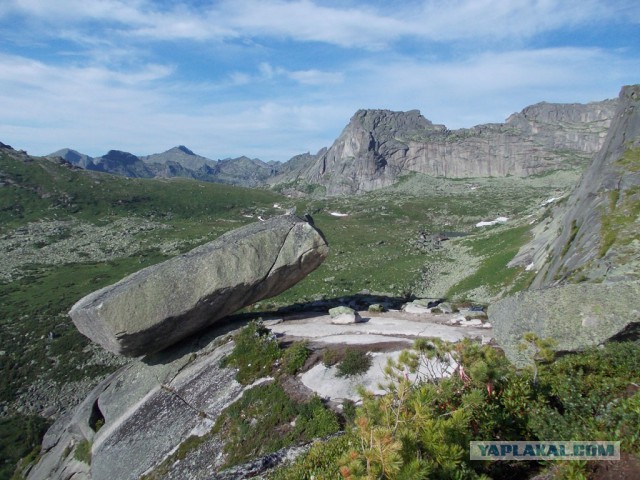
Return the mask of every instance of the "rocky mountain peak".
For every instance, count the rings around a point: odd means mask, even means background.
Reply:
[[[95,160],[109,161],[116,162],[123,165],[128,165],[133,164],[139,161],[139,158],[131,153],[117,150],[109,150],[109,152],[105,155]]]
[[[176,150],[178,150],[188,155],[190,155],[194,156],[195,154],[194,152],[185,146],[184,145],[180,145],[180,146],[175,147],[169,151]]]
[[[349,130],[355,128],[359,128],[371,132],[377,136],[389,136],[397,135],[403,138],[414,138],[445,130],[444,126],[434,124],[421,115],[420,110],[411,110],[406,112],[376,109],[368,110],[361,109],[357,111],[351,119],[349,124],[345,130]]]

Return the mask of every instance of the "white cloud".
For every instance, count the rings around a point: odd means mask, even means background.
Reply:
[[[335,124],[340,126],[345,115],[330,104],[300,102],[296,99],[284,100],[228,100],[222,95],[207,96],[207,86],[159,82],[172,72],[168,67],[148,65],[131,72],[121,72],[97,67],[71,68],[51,65],[18,56],[0,55],[0,102],[5,113],[0,121],[1,141],[43,155],[67,146],[94,156],[103,154],[110,149],[122,149],[138,154],[150,154],[183,143],[199,153],[213,158],[243,155],[262,158],[284,160],[302,151],[317,150],[333,140]],[[191,97],[195,89],[201,96]]]
[[[288,72],[288,76],[292,79],[302,84],[309,85],[336,85],[342,83],[344,80],[344,75],[339,72],[328,72],[312,69],[310,70],[305,70]]]
[[[376,107],[403,110],[418,108],[432,121],[445,124],[450,128],[470,127],[476,124],[502,121],[510,114],[536,102],[586,102],[615,97],[621,85],[634,81],[639,72],[637,59],[622,52],[609,52],[601,49],[552,48],[533,50],[517,50],[506,52],[487,52],[468,58],[430,63],[424,63],[412,59],[400,58],[381,64],[369,61],[362,62],[350,75],[347,84],[353,87],[344,93],[344,100],[362,107]]]
[[[364,3],[351,3],[349,7],[323,6],[320,1],[302,0],[232,0],[195,4],[189,1],[172,2],[170,7],[162,9],[153,1],[93,0],[14,0],[3,12],[12,11],[38,18],[54,25],[96,20],[120,24],[120,33],[131,36],[159,40],[187,39],[200,41],[263,37],[284,38],[297,41],[327,43],[344,47],[355,47],[375,50],[387,47],[393,42],[403,37],[440,42],[475,39],[514,40],[565,27],[599,22],[609,19],[636,21],[640,14],[640,6],[628,0],[537,0],[454,0],[446,2],[435,0],[384,5],[375,8]]]

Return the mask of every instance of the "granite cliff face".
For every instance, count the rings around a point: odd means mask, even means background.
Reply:
[[[640,210],[640,86],[636,85],[623,88],[620,94],[619,105],[602,149],[598,152],[584,174],[579,184],[567,200],[553,211],[551,216],[537,226],[537,234],[531,243],[523,248],[512,264],[531,264],[537,273],[531,288],[586,281],[595,282],[613,282],[621,280],[640,280],[640,271],[637,264],[640,241],[638,214]]]
[[[585,161],[602,147],[617,102],[613,99],[589,104],[556,104],[542,103],[525,108],[522,112],[510,116],[505,123],[480,125],[472,128],[452,131],[441,125],[435,125],[421,115],[419,111],[395,112],[384,110],[359,110],[353,117],[340,136],[326,152],[319,152],[314,163],[306,165],[293,177],[290,173],[283,181],[295,179],[325,186],[329,195],[348,194],[369,191],[395,183],[400,175],[412,172],[453,178],[499,176],[526,176],[543,172],[550,169],[564,168]]]
[[[540,337],[553,338],[559,350],[579,350],[611,339],[637,337],[640,330],[640,178],[640,84],[622,88],[617,108],[606,141],[585,172],[579,184],[564,203],[557,207],[534,230],[534,239],[522,248],[510,265],[521,265],[537,272],[529,290],[504,299],[490,307],[489,314],[498,341],[513,361],[522,361],[517,352],[517,344],[525,332],[532,331]]]

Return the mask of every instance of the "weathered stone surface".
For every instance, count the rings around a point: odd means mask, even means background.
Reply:
[[[413,303],[408,303],[403,307],[403,311],[407,313],[414,314],[422,314],[431,313],[431,308],[417,304]]]
[[[524,333],[533,332],[540,338],[551,338],[557,342],[556,350],[561,352],[570,351],[578,351],[588,347],[595,346],[611,339],[622,338],[640,333],[640,282],[618,282],[614,284],[570,284],[539,290],[524,291],[491,305],[488,312],[496,339],[510,360],[519,366],[528,363],[526,355],[518,349]]]
[[[108,350],[125,356],[138,356],[158,351],[196,332],[244,306],[278,294],[291,287],[321,264],[328,253],[328,245],[321,233],[304,220],[290,214],[247,226],[228,233],[216,240],[165,262],[141,270],[115,284],[92,293],[75,304],[69,313],[79,331]]]
[[[331,317],[331,323],[336,324],[342,325],[358,323],[363,322],[362,318],[357,311],[349,307],[343,306],[339,306],[328,310]]]
[[[157,354],[146,357],[143,361],[135,360],[112,375],[95,388],[82,404],[70,414],[59,419],[46,434],[43,444],[43,456],[28,476],[29,480],[59,480],[71,478],[72,473],[79,472],[76,478],[98,480],[137,480],[146,471],[157,465],[171,452],[191,435],[201,435],[209,431],[222,410],[242,394],[244,387],[234,380],[236,370],[220,367],[221,359],[231,351],[232,344],[224,342],[224,335],[216,340],[221,331],[209,330],[203,336],[189,340]],[[74,460],[74,450],[81,440],[88,440],[91,444],[92,458],[90,466]],[[220,459],[209,456],[207,465],[193,466],[194,470],[201,468],[205,471],[216,466]],[[102,428],[97,428],[96,420],[101,418],[104,422]]]
[[[537,272],[531,288],[536,288],[576,281],[612,282],[620,280],[640,280],[640,265],[637,254],[640,243],[640,219],[638,212],[640,205],[640,85],[622,87],[618,101],[618,106],[602,149],[598,152],[584,174],[580,183],[563,205],[553,210],[553,217],[542,222],[535,227],[533,240],[523,247],[510,265],[524,266]]]

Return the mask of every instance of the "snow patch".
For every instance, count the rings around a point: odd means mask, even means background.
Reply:
[[[495,225],[499,223],[504,223],[508,221],[508,217],[499,217],[494,220],[490,221],[482,221],[477,223],[476,226],[477,227],[491,226]]]
[[[344,217],[349,215],[347,214],[336,212],[330,212],[330,215],[338,217]]]

